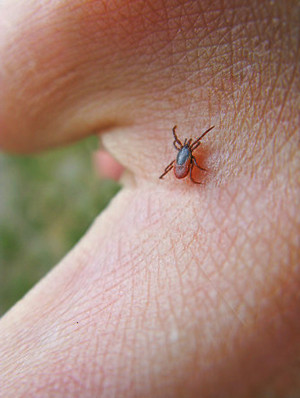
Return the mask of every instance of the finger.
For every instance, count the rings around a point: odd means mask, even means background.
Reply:
[[[0,374],[2,378],[1,389],[4,397],[91,397],[178,397],[187,396],[193,398],[215,396],[238,398],[247,396],[249,391],[254,391],[263,396],[265,391],[274,391],[281,386],[286,396],[297,387],[297,356],[299,352],[299,278],[297,274],[297,224],[293,221],[296,211],[285,200],[285,192],[274,194],[272,184],[267,187],[256,180],[232,183],[230,189],[218,190],[178,189],[171,194],[169,189],[154,190],[152,185],[122,190],[80,243],[63,261],[0,321]],[[202,196],[208,198],[199,205]]]
[[[94,164],[94,165],[100,177],[110,178],[117,181],[119,180],[121,176],[124,169],[108,152],[99,150],[94,154],[93,158]]]
[[[292,136],[296,145],[296,133],[298,124],[297,43],[299,25],[293,5],[262,3],[254,23],[247,17],[256,7],[246,12],[242,3],[235,6],[225,5],[213,12],[209,1],[168,3],[158,0],[147,2],[90,2],[74,1],[41,3],[32,0],[29,8],[27,3],[7,0],[1,2],[0,31],[0,146],[9,151],[33,151],[69,142],[90,134],[106,132],[106,147],[120,163],[138,175],[156,178],[162,172],[158,168],[167,147],[169,129],[180,119],[184,136],[197,136],[211,125],[217,125],[220,132],[214,141],[214,151],[218,156],[225,175],[249,169],[248,161],[253,161],[253,167],[260,165],[264,168]],[[237,21],[242,21],[243,29],[233,28],[228,15],[235,15]],[[247,43],[247,54],[237,50],[235,43]],[[261,47],[260,57],[252,59],[250,54],[257,54],[257,45]],[[289,120],[289,128],[279,127],[284,120]],[[165,146],[157,147],[163,137]],[[283,158],[276,163],[282,167]],[[282,65],[282,74],[277,68]],[[271,47],[263,46],[267,41]]]
[[[155,34],[159,26],[165,26],[168,18],[164,2],[157,1],[146,4],[148,10],[144,10],[144,3],[132,3],[125,1],[111,2],[85,1],[66,1],[63,5],[59,2],[44,2],[42,7],[39,2],[31,1],[30,5],[15,1],[2,1],[1,6],[0,52],[1,66],[1,91],[0,95],[1,111],[0,119],[1,129],[0,144],[5,150],[30,151],[57,145],[77,139],[86,135],[109,130],[113,128],[140,122],[149,116],[149,108],[153,109],[153,96],[158,99],[166,86],[170,85],[164,78],[169,72],[169,30],[163,28],[158,38]],[[169,11],[174,12],[174,21],[181,19],[181,6],[178,11],[174,4]],[[162,42],[166,42],[166,53],[164,57],[160,55]],[[162,77],[161,70],[165,71]]]

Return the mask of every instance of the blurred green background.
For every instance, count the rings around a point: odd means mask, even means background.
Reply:
[[[92,161],[92,154],[98,147],[98,141],[95,136],[77,144],[66,148],[53,150],[40,155],[30,156],[11,156],[0,153],[0,316],[18,300],[67,253],[82,236],[91,224],[94,218],[105,208],[109,201],[119,190],[119,185],[112,181],[100,180],[93,168]]]

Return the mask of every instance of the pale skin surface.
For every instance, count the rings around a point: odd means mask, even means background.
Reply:
[[[4,151],[30,152],[66,143],[96,132],[102,133],[103,144],[125,169],[124,188],[74,249],[27,295],[2,318],[0,324],[0,397],[267,397],[297,396],[300,392],[299,357],[300,352],[299,217],[297,210],[299,191],[299,133],[298,124],[299,98],[299,22],[296,10],[297,2],[270,2],[152,1],[16,1],[1,1],[0,16],[0,144]],[[162,180],[157,179],[177,153],[172,146],[172,128],[176,123],[179,138],[195,138],[212,125],[216,126],[205,138],[196,153],[197,161],[210,172],[199,174],[204,185],[194,185],[188,180],[176,180],[172,171]]]

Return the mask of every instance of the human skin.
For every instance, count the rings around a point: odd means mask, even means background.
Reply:
[[[9,152],[33,152],[60,145],[97,133],[108,152],[124,167],[123,188],[72,251],[40,282],[0,320],[0,397],[266,397],[296,396],[300,394],[299,356],[300,352],[299,203],[299,126],[299,21],[296,1],[281,2],[261,1],[113,1],[5,1],[0,2],[0,147]],[[214,126],[195,153],[197,160],[208,172],[196,173],[203,185],[193,184],[189,179],[177,180],[172,171],[159,181],[163,169],[176,157],[171,130],[175,123],[180,138],[196,138],[210,126]]]

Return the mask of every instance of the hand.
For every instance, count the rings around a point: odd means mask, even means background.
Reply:
[[[0,326],[2,397],[255,397],[296,395],[300,393],[298,359],[300,338],[299,303],[298,199],[299,140],[297,136],[299,103],[299,64],[297,2],[222,2],[215,5],[208,1],[83,1],[22,2],[3,0],[0,13],[0,146],[7,151],[29,152],[64,144],[98,132],[107,151],[126,169],[123,179],[124,187],[75,248],[28,294],[2,318]],[[171,128],[176,124],[179,138],[196,138],[210,126],[215,125],[196,151],[197,162],[209,172],[198,173],[203,185],[193,184],[189,179],[177,180],[171,171],[162,181],[157,178],[175,157]]]

